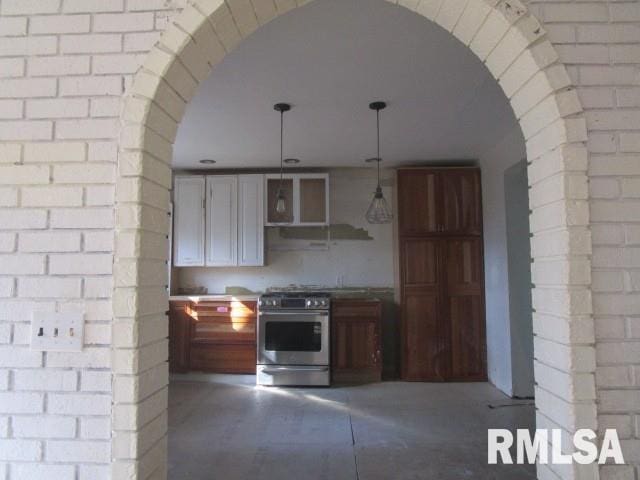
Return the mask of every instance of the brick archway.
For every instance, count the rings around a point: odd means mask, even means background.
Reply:
[[[166,477],[167,346],[166,241],[173,141],[186,107],[197,87],[225,55],[260,26],[310,0],[193,0],[166,30],[135,77],[123,108],[118,165],[114,282],[112,452],[112,478],[144,479]],[[422,15],[453,34],[482,60],[508,97],[525,137],[529,167],[533,269],[533,289],[537,423],[542,427],[559,427],[570,433],[580,428],[596,428],[594,339],[590,288],[591,250],[588,207],[586,129],[580,103],[565,70],[539,22],[516,0],[392,0]],[[598,479],[597,466],[562,465],[552,474],[547,466],[539,466],[538,478]]]

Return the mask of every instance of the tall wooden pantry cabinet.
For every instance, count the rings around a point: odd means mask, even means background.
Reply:
[[[401,325],[402,361],[401,371],[403,379],[414,381],[480,381],[486,379],[486,349],[484,292],[481,185],[479,169],[470,167],[434,168],[402,168],[398,172],[398,222],[402,319]]]

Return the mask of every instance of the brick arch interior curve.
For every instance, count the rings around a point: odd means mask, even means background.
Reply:
[[[116,246],[114,274],[112,453],[112,479],[166,478],[167,341],[166,294],[168,215],[172,149],[179,123],[199,84],[208,76],[215,65],[261,25],[311,0],[193,0],[169,25],[135,77],[122,109],[116,194]],[[534,312],[536,379],[536,405],[538,422],[573,432],[579,428],[596,428],[596,407],[589,388],[577,388],[594,384],[595,361],[575,362],[574,358],[595,358],[590,285],[578,273],[591,266],[587,177],[586,126],[580,102],[563,65],[539,21],[517,0],[387,0],[412,10],[445,29],[474,52],[500,84],[514,111],[525,138],[529,168],[533,270],[535,285],[532,289]],[[566,466],[551,473],[548,466],[539,466],[539,478],[594,479],[599,475],[595,466]],[[537,274],[536,262],[542,263],[557,275]]]

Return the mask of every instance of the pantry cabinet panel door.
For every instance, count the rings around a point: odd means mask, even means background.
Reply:
[[[441,230],[446,233],[457,234],[480,235],[482,230],[481,182],[479,169],[461,169],[450,170],[440,175],[442,188],[441,225]]]
[[[438,171],[422,169],[399,170],[397,179],[398,183],[398,218],[399,232],[401,236],[418,235],[429,235],[440,231],[438,204]]]
[[[264,266],[264,175],[240,175],[238,182],[238,266]]]
[[[444,320],[441,314],[442,305],[441,260],[442,245],[439,239],[431,237],[404,238],[401,245],[402,295],[402,306],[403,356],[402,373],[403,379],[411,381],[442,381],[447,378],[449,370],[449,359],[446,345]]]
[[[206,266],[237,266],[237,196],[238,180],[237,176],[208,176],[207,181],[206,230],[207,234],[206,245]]]
[[[446,239],[445,267],[447,304],[445,308],[448,330],[447,334],[450,339],[448,346],[452,363],[451,380],[484,380],[486,376],[486,342],[484,310],[484,291],[483,286],[484,276],[482,260],[482,239],[475,237],[458,237]]]
[[[404,293],[402,304],[403,338],[403,353],[402,376],[405,381],[442,381],[447,378],[449,369],[449,360],[448,353],[444,347],[445,341],[442,336],[442,320],[439,313],[441,308],[440,296],[437,292],[413,290]]]
[[[183,177],[177,176],[174,182],[174,197],[173,254],[174,266],[205,266],[205,224],[204,220],[205,178],[201,176],[187,176]]]

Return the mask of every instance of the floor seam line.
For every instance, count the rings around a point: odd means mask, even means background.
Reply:
[[[352,416],[350,410],[349,413],[349,420],[352,442],[352,447],[354,463],[355,468],[356,480],[359,480],[359,475],[357,457],[355,446],[355,437],[353,427]]]

